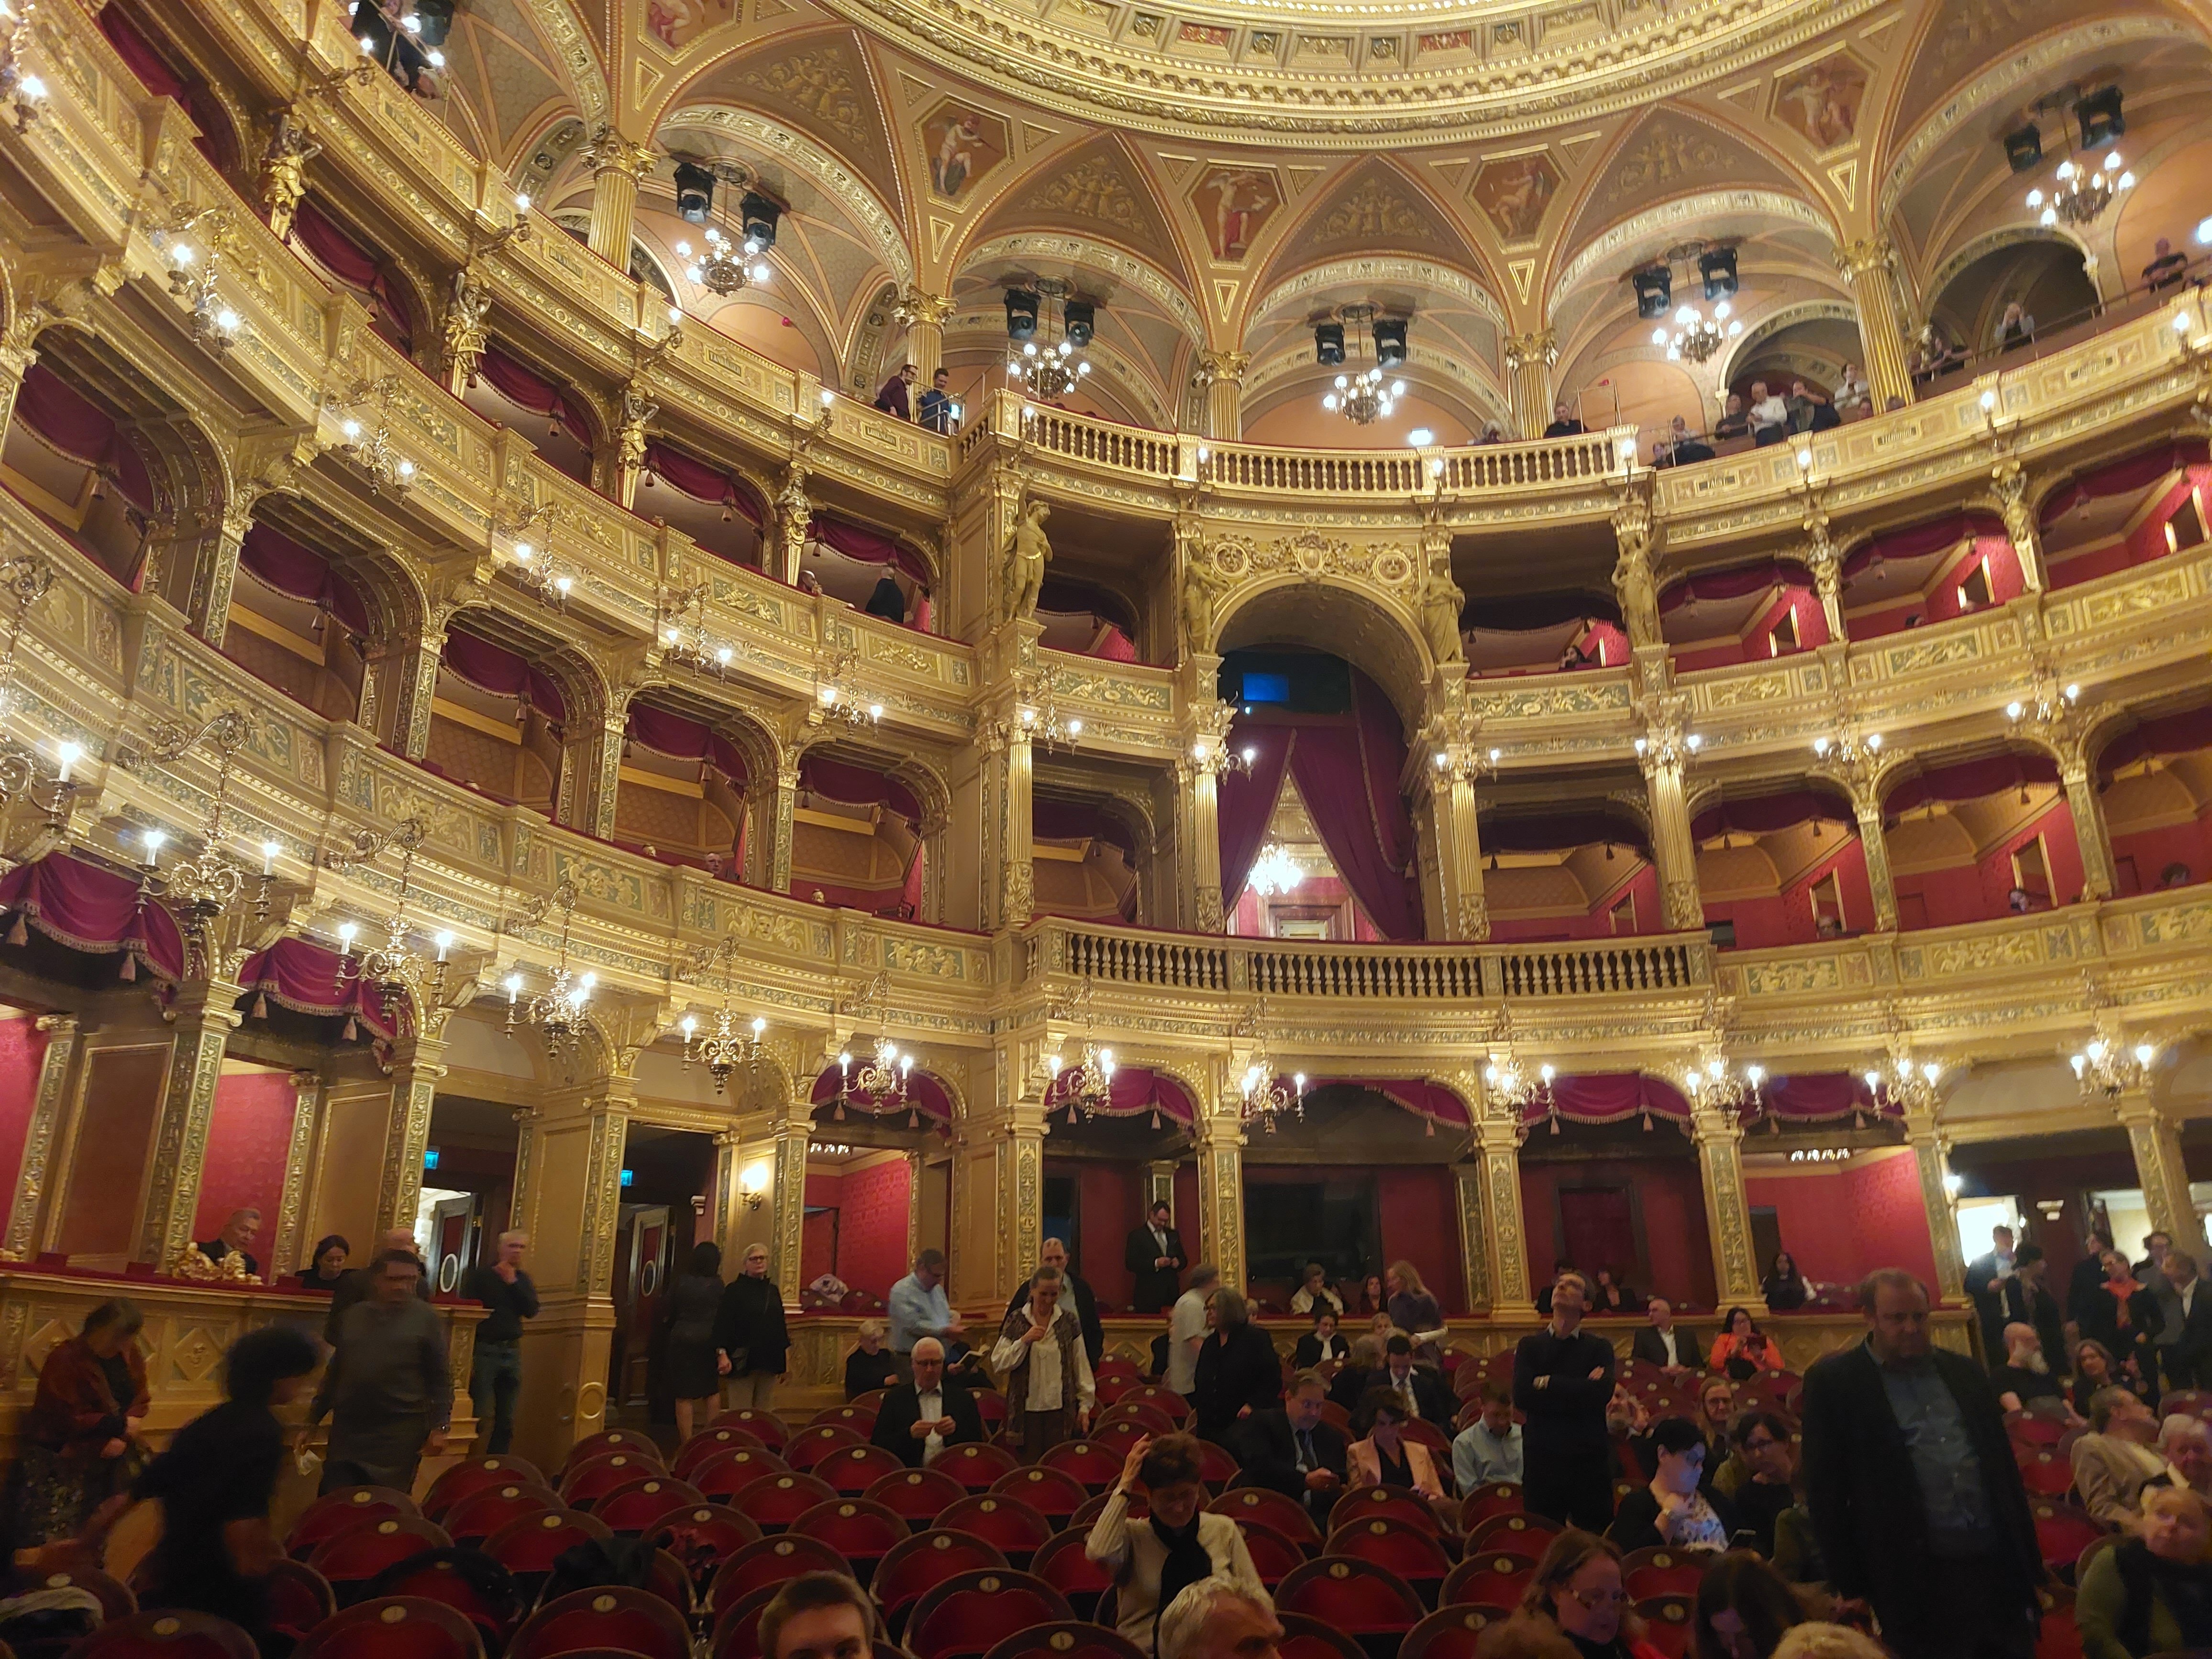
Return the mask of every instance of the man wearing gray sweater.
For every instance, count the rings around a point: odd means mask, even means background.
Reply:
[[[420,1266],[411,1254],[387,1249],[368,1269],[368,1295],[342,1315],[338,1340],[298,1443],[304,1449],[314,1427],[327,1415],[332,1419],[321,1492],[356,1485],[377,1485],[410,1493],[421,1456],[442,1453],[453,1395],[441,1322],[433,1307],[416,1296]]]

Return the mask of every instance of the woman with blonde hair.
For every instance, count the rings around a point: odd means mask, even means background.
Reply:
[[[847,1358],[844,1372],[845,1395],[848,1402],[864,1394],[887,1388],[897,1380],[896,1360],[884,1345],[888,1336],[888,1322],[881,1317],[861,1320],[856,1330],[856,1348]]]
[[[1773,1651],[1772,1659],[1888,1659],[1887,1650],[1873,1638],[1848,1626],[1824,1622],[1808,1622],[1785,1632]]]
[[[1498,1655],[1532,1651],[1532,1638],[1556,1634],[1566,1638],[1580,1659],[1662,1659],[1658,1650],[1643,1639],[1644,1626],[1624,1584],[1620,1551],[1601,1537],[1571,1528],[1555,1537],[1544,1553],[1514,1615],[1486,1634],[1476,1652],[1484,1659]]]
[[[2146,1656],[2212,1649],[2212,1565],[2206,1561],[2207,1542],[2212,1540],[2212,1513],[2192,1490],[2152,1486],[2142,1491],[2135,1535],[2098,1554],[2081,1573],[2075,1612],[2084,1659],[2142,1659]]]
[[[1412,1334],[1417,1341],[1424,1334],[1434,1332],[1443,1327],[1443,1318],[1437,1298],[1427,1290],[1417,1268],[1408,1260],[1392,1262],[1388,1271],[1386,1284],[1389,1293],[1386,1307],[1394,1326]]]

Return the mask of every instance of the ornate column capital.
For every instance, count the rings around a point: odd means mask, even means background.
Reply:
[[[1838,272],[1855,285],[1868,273],[1894,270],[1898,251],[1887,237],[1875,236],[1853,240],[1840,245],[1834,251],[1834,260]]]
[[[957,307],[950,297],[931,294],[909,283],[902,289],[894,303],[894,313],[902,325],[910,329],[919,325],[942,327],[951,318]]]
[[[1194,386],[1207,390],[1217,384],[1232,384],[1241,386],[1250,363],[1249,354],[1242,351],[1207,349],[1199,352],[1192,378]]]
[[[1558,337],[1556,329],[1547,327],[1507,336],[1503,343],[1508,370],[1517,371],[1528,366],[1540,363],[1547,368],[1556,365],[1558,359]]]
[[[620,172],[640,182],[651,173],[660,159],[659,152],[647,144],[635,143],[621,135],[609,124],[600,124],[580,153],[596,175],[610,172]]]

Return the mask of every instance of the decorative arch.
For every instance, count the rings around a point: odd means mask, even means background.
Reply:
[[[1748,187],[1700,192],[1663,202],[1615,223],[1586,244],[1555,276],[1546,292],[1546,310],[1550,313],[1593,271],[1622,259],[1633,245],[1656,234],[1692,234],[1701,225],[1724,216],[1760,215],[1811,228],[1834,240],[1839,234],[1835,220],[1812,202],[1771,189]]]
[[[1279,568],[1256,574],[1224,605],[1212,648],[1219,653],[1265,643],[1305,646],[1340,657],[1364,672],[1383,690],[1409,733],[1418,728],[1435,663],[1408,603],[1359,579],[1350,568],[1340,544],[1297,549],[1313,561],[1305,568]],[[1215,564],[1228,574],[1237,559],[1217,544],[1212,552]],[[1310,535],[1300,541],[1317,544],[1322,538]]]
[[[1255,289],[1255,297],[1237,313],[1240,328],[1266,316],[1279,305],[1343,283],[1376,283],[1415,284],[1462,299],[1489,317],[1502,331],[1511,325],[1503,304],[1480,277],[1455,267],[1405,256],[1380,253],[1321,262],[1292,273],[1263,290]]]
[[[1729,343],[1720,361],[1717,383],[1725,388],[1734,380],[1736,363],[1747,361],[1762,346],[1791,326],[1812,321],[1839,321],[1858,327],[1856,307],[1844,300],[1804,300],[1784,306],[1761,320]]]
[[[528,9],[568,72],[569,89],[575,99],[578,111],[588,127],[610,119],[606,70],[586,28],[569,0],[528,0]]]
[[[1206,338],[1205,319],[1176,278],[1156,264],[1114,244],[1074,232],[1018,231],[992,236],[956,252],[951,268],[954,282],[986,261],[999,258],[1018,262],[1039,258],[1101,272],[1140,289],[1182,326],[1194,341]]]
[[[2094,267],[2098,256],[2080,234],[2061,227],[2045,227],[2032,222],[2000,227],[1979,234],[1948,257],[1932,271],[1923,289],[1923,309],[1931,310],[1954,281],[1976,261],[2008,247],[2037,244],[2050,244],[2070,248],[2081,257],[2087,267]]]

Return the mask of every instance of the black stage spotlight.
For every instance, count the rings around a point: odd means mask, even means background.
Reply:
[[[757,191],[748,191],[740,202],[740,216],[744,238],[748,243],[757,244],[756,251],[763,251],[775,246],[781,208],[775,201]]]
[[[1402,319],[1378,319],[1373,324],[1372,333],[1378,365],[1385,369],[1403,366],[1407,357],[1407,320]]]
[[[1032,340],[1037,331],[1040,296],[1035,290],[1014,288],[1006,292],[1005,301],[1007,335],[1010,339],[1022,341]]]
[[[2039,128],[2032,123],[2004,136],[2002,142],[2011,171],[2016,174],[2032,170],[2039,165],[2042,156],[2042,145]]]
[[[1322,367],[1340,367],[1346,361],[1343,325],[1340,323],[1324,322],[1316,325],[1315,331],[1316,362]]]
[[[1738,292],[1737,255],[1733,247],[1711,250],[1699,257],[1699,269],[1703,282],[1703,297],[1709,302],[1733,297]]]
[[[1637,296],[1638,317],[1647,319],[1663,317],[1669,312],[1671,302],[1671,271],[1662,265],[1638,271],[1632,277]]]
[[[455,0],[414,0],[410,9],[417,18],[416,37],[426,47],[443,47],[448,38],[455,9]]]
[[[696,224],[705,224],[711,214],[715,181],[714,174],[705,167],[691,161],[679,161],[675,168],[674,179],[679,213],[685,221]]]
[[[1078,349],[1088,349],[1092,341],[1095,331],[1095,303],[1091,301],[1071,299],[1065,302],[1063,309],[1064,334],[1067,341]]]
[[[2081,148],[2087,149],[2110,143],[2125,132],[2121,90],[2116,84],[2084,96],[2075,105],[2075,112],[2080,133]]]

